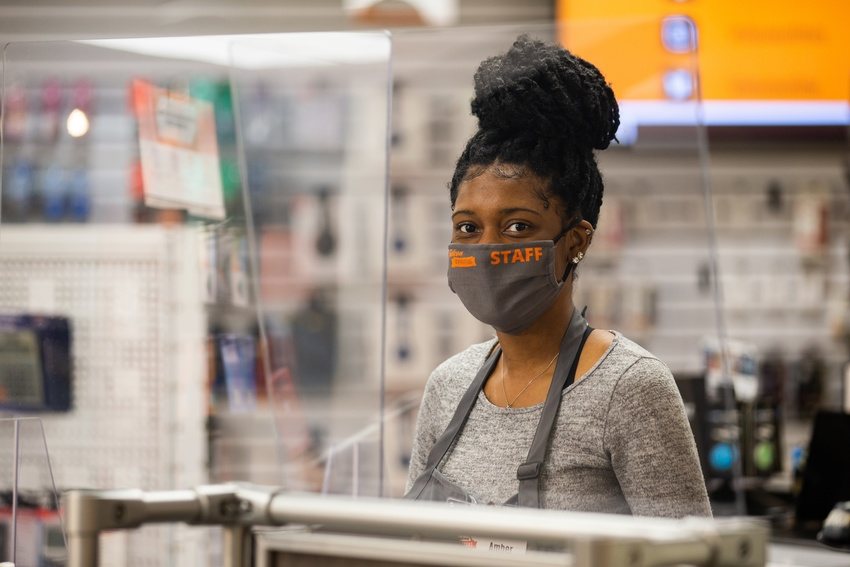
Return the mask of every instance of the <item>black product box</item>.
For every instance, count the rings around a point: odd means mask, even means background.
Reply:
[[[72,360],[72,333],[70,321],[65,317],[26,315],[0,315],[0,410],[31,412],[58,412],[71,410]]]

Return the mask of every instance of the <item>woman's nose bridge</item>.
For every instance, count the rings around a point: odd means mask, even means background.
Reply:
[[[489,224],[483,228],[481,236],[479,243],[484,244],[495,244],[501,242],[501,235],[497,225]]]

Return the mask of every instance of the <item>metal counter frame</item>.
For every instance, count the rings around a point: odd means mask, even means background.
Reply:
[[[180,522],[196,525],[219,525],[225,527],[223,567],[248,567],[253,536],[250,528],[264,526],[321,526],[322,534],[305,533],[301,546],[333,538],[355,550],[358,536],[369,536],[359,544],[381,540],[381,547],[395,552],[417,546],[435,553],[451,554],[451,544],[395,539],[388,537],[449,539],[471,534],[568,548],[569,553],[531,552],[527,555],[462,555],[460,562],[435,564],[477,565],[475,558],[486,558],[490,565],[557,564],[578,567],[650,567],[681,564],[720,567],[764,567],[769,529],[761,523],[747,518],[714,520],[697,518],[679,520],[498,507],[459,506],[370,498],[349,498],[289,493],[277,488],[238,484],[223,484],[167,492],[121,491],[71,491],[65,497],[69,554],[68,567],[98,567],[98,536],[105,530],[133,529],[149,523]],[[293,531],[290,540],[298,537]]]

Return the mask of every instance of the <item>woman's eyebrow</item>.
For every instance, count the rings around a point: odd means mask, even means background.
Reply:
[[[520,207],[514,207],[512,208],[503,209],[499,212],[503,215],[508,215],[519,212],[524,212],[531,213],[538,216],[543,216],[539,212],[532,209]]]
[[[502,215],[508,215],[520,212],[525,212],[533,214],[539,216],[543,216],[539,212],[532,209],[521,207],[512,207],[510,208],[502,209],[498,212]],[[474,211],[466,209],[461,210],[457,210],[452,214],[452,218],[458,215],[462,215],[462,214],[474,216],[475,215]]]

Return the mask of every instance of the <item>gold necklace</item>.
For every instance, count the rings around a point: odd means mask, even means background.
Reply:
[[[512,408],[514,404],[519,398],[530,386],[536,379],[543,375],[559,356],[560,352],[555,355],[555,356],[546,366],[541,372],[534,376],[516,396],[510,402],[508,399],[505,383],[505,371],[506,363],[504,359],[502,360],[501,375],[502,389],[505,400],[507,403],[506,408]]]

